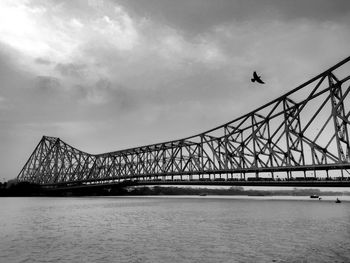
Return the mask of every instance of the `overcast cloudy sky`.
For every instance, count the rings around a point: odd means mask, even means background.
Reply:
[[[82,150],[92,153],[99,153],[180,138],[201,132],[231,120],[279,96],[350,55],[350,1],[346,0],[149,0],[116,0],[60,1],[0,0],[0,180],[15,178],[43,135],[56,136]],[[266,82],[264,86],[255,85],[249,81],[253,70],[258,71]]]

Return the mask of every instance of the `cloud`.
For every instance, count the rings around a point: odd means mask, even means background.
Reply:
[[[114,98],[118,104],[127,101],[137,102],[139,108],[153,103],[174,104],[177,100],[190,101],[187,96],[202,101],[230,100],[229,96],[221,95],[239,92],[237,99],[251,93],[242,87],[254,69],[260,71],[271,84],[270,88],[276,96],[281,93],[281,88],[290,89],[307,72],[316,64],[325,65],[333,58],[334,54],[319,55],[338,38],[337,44],[345,47],[335,50],[340,58],[343,56],[347,39],[345,32],[349,33],[346,25],[339,22],[315,22],[313,17],[304,20],[302,13],[295,15],[293,20],[279,18],[291,16],[292,7],[285,3],[267,6],[280,11],[269,17],[263,16],[268,8],[260,4],[253,5],[238,1],[227,2],[222,0],[216,8],[211,2],[205,1],[195,13],[211,25],[205,31],[197,30],[198,34],[188,35],[185,30],[195,30],[186,24],[179,24],[174,28],[175,21],[159,25],[157,16],[150,12],[150,18],[137,16],[127,3],[121,2],[124,6],[104,1],[96,5],[91,5],[93,9],[84,6],[80,3],[56,5],[52,2],[42,2],[36,5],[29,2],[12,5],[7,2],[6,8],[20,16],[19,24],[26,22],[29,34],[23,38],[36,41],[50,49],[40,48],[33,64],[25,56],[33,56],[32,52],[26,52],[19,39],[12,45],[6,37],[2,40],[16,50],[23,52],[18,62],[22,67],[30,68],[40,87],[53,88],[74,96],[86,105],[106,105]],[[191,1],[187,4],[175,4],[175,13],[186,10],[195,10],[190,6],[196,2]],[[258,14],[255,19],[245,19],[236,9],[243,13]],[[15,27],[14,32],[10,34],[5,29],[5,35],[15,35],[19,37],[23,32]],[[231,18],[224,10],[230,9],[237,13],[238,18]],[[108,87],[102,88],[97,84],[101,79],[108,80]],[[159,5],[162,14],[169,14],[168,6]],[[296,68],[286,75],[283,69],[291,67]],[[88,14],[83,16],[79,8]],[[202,11],[208,16],[199,15]],[[36,25],[45,24],[42,28]],[[333,36],[325,38],[326,34]],[[50,56],[48,54],[63,54]],[[118,95],[124,99],[118,100]],[[297,66],[299,62],[303,67]],[[47,78],[39,76],[51,76]]]
[[[50,65],[51,63],[51,61],[47,59],[42,58],[38,57],[40,58],[36,58],[35,61],[36,63],[44,65]]]
[[[350,39],[348,2],[338,0],[334,1],[292,1],[269,0],[261,1],[208,1],[185,0],[173,1],[110,1],[106,0],[72,1],[17,1],[0,1],[0,76],[2,83],[0,105],[7,105],[0,115],[2,131],[0,140],[13,142],[6,147],[17,148],[19,143],[13,138],[18,135],[29,152],[33,137],[40,138],[43,134],[57,136],[82,145],[93,152],[100,152],[178,138],[197,133],[233,119],[277,97],[347,56]],[[254,69],[260,73],[267,84],[259,89],[252,89],[250,78]]]
[[[100,104],[104,104],[108,102],[111,97],[110,90],[111,92],[110,82],[106,79],[99,79],[95,85],[85,90],[85,96],[82,101],[82,103],[89,103],[97,105]]]
[[[7,110],[9,106],[8,107],[8,103],[5,97],[0,96],[0,108],[2,111]],[[1,117],[2,114],[0,114],[0,122],[2,118]]]
[[[59,79],[53,77],[47,76],[37,76],[37,86],[39,90],[44,92],[51,91],[55,90],[61,87],[61,85]]]
[[[131,50],[137,43],[138,38],[138,34],[135,28],[133,21],[124,10],[120,7],[115,7],[115,14],[113,19],[106,15],[93,22],[92,28],[95,33],[94,38],[96,41],[103,40],[99,43],[106,45],[107,43],[113,47],[119,50]]]
[[[82,64],[66,63],[67,64],[62,63],[58,63],[55,67],[55,71],[56,69],[61,75],[66,77],[81,78],[85,75],[84,71],[86,67],[86,66]]]
[[[127,8],[132,15],[148,17],[159,24],[164,24],[183,32],[190,37],[205,33],[220,25],[239,23],[248,23],[258,20],[262,22],[275,19],[290,22],[300,19],[308,19],[318,21],[339,21],[343,19],[349,19],[350,3],[346,0],[338,0],[334,1],[322,0],[296,0],[292,1],[284,0],[265,0],[261,1],[251,0],[219,0],[215,1],[209,0],[180,0],[176,1],[168,0],[161,1],[155,0],[150,0],[142,2],[135,0],[120,0],[117,1]]]

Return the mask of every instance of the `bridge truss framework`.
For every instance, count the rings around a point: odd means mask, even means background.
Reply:
[[[82,183],[92,184],[96,183],[121,182],[128,180],[144,181],[213,180],[217,181],[252,180],[287,180],[296,179],[305,180],[321,176],[325,180],[333,178],[349,179],[350,157],[349,129],[350,103],[349,95],[350,89],[350,56],[329,69],[282,96],[249,113],[223,125],[197,135],[182,139],[100,154],[91,154],[81,151],[54,137],[43,136],[41,140],[18,175],[18,181],[35,183],[49,186]]]

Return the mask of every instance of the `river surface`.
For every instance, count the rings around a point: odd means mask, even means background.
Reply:
[[[114,262],[180,263],[184,262],[203,263],[228,262],[350,262],[350,199],[344,197],[341,204],[334,204],[335,197],[313,200],[307,197],[290,198],[276,197],[227,197],[219,196],[189,197],[109,197],[55,198],[40,197],[36,198],[0,198],[0,263],[23,262]]]

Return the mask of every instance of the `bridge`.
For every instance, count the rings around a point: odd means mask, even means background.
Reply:
[[[203,185],[308,186],[350,186],[350,147],[349,143],[350,89],[350,56],[325,71],[280,97],[234,120],[205,132],[187,138],[99,154],[90,154],[77,149],[58,138],[43,136],[17,177],[18,181],[39,184],[47,188],[65,188],[122,185],[155,185],[160,184]]]

